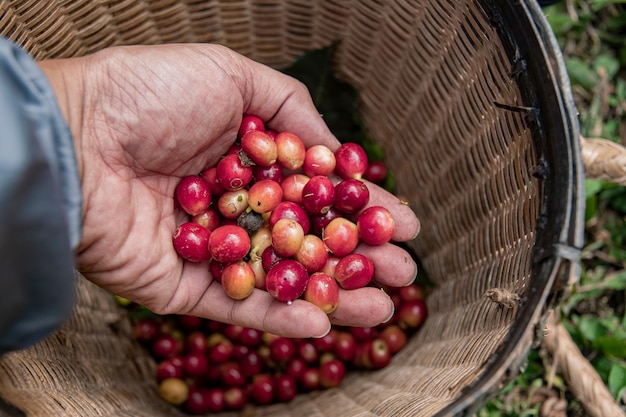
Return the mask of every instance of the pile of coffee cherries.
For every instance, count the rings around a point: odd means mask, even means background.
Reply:
[[[304,298],[329,314],[337,308],[339,288],[349,290],[361,288],[370,284],[374,275],[374,264],[368,257],[355,251],[358,244],[381,245],[390,241],[395,231],[395,223],[388,209],[382,206],[368,206],[370,191],[363,177],[377,182],[385,178],[386,168],[383,163],[370,164],[365,150],[359,144],[347,142],[334,151],[323,145],[315,145],[307,148],[298,136],[290,132],[276,132],[266,129],[264,122],[257,116],[245,114],[237,136],[237,140],[216,165],[208,167],[198,174],[183,177],[175,189],[175,201],[188,216],[186,221],[178,226],[173,235],[173,247],[184,260],[192,262],[209,262],[213,277],[220,282],[227,295],[238,300],[247,298],[255,288],[266,290],[279,301],[289,303],[298,298]]]
[[[253,329],[190,316],[174,315],[145,317],[135,322],[134,334],[157,361],[156,378],[160,395],[166,401],[187,413],[195,415],[215,412],[240,410],[248,406],[260,406],[290,401],[298,394],[340,386],[347,372],[359,370],[364,371],[380,369],[388,365],[395,354],[404,348],[412,334],[420,328],[427,316],[423,287],[415,283],[409,286],[398,288],[386,288],[396,307],[393,317],[387,322],[374,327],[350,327],[336,326],[323,338],[287,338]]]
[[[258,116],[244,115],[236,141],[215,165],[181,179],[175,190],[175,202],[187,215],[173,233],[173,248],[187,262],[206,263],[214,279],[220,282],[226,294],[236,300],[243,300],[256,289],[265,290],[279,301],[289,304],[299,298],[313,303],[329,315],[339,306],[339,289],[351,290],[374,285],[374,262],[355,250],[359,244],[380,245],[390,242],[395,230],[394,220],[387,208],[380,206],[369,206],[370,192],[366,181],[382,185],[387,176],[387,168],[383,162],[370,162],[363,148],[355,143],[344,143],[334,151],[323,145],[306,147],[298,136],[290,132],[276,132],[268,129]],[[385,367],[427,317],[423,287],[415,283],[403,288],[382,287],[394,301],[395,313],[389,321],[373,328],[333,326],[329,334],[322,338],[292,339],[253,329],[190,316],[172,315],[151,317],[135,320],[134,335],[153,356],[157,364],[156,377],[160,394],[166,401],[191,414],[239,410],[249,404],[262,405],[290,401],[297,393],[337,387],[349,370],[373,370]]]

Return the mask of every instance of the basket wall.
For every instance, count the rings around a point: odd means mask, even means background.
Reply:
[[[22,44],[38,59],[79,56],[113,45],[185,42],[212,42],[224,44],[256,60],[280,69],[308,50],[323,47],[341,38],[335,61],[338,74],[360,90],[363,116],[372,136],[382,143],[398,184],[398,191],[412,206],[423,223],[420,235],[411,245],[436,288],[428,298],[430,315],[424,327],[384,371],[350,375],[341,388],[300,396],[290,404],[255,409],[254,416],[400,416],[433,415],[456,401],[465,388],[478,386],[482,398],[495,390],[518,370],[534,337],[533,329],[543,312],[548,289],[541,287],[515,340],[510,340],[510,328],[520,320],[520,308],[501,302],[524,297],[535,287],[537,268],[533,258],[546,197],[541,176],[534,175],[542,157],[532,124],[523,112],[508,110],[494,104],[525,106],[516,75],[511,73],[511,59],[497,29],[479,1],[373,0],[333,0],[113,1],[0,1],[0,32]],[[0,397],[32,416],[170,416],[178,414],[157,397],[152,374],[153,365],[130,336],[129,321],[108,294],[78,276],[79,301],[72,319],[56,334],[28,350],[7,355],[0,360]],[[487,381],[480,379],[504,345],[511,353]],[[491,289],[504,298],[484,296]]]

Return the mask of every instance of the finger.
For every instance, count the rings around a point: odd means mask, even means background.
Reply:
[[[228,296],[217,281],[213,281],[212,285],[207,289],[194,309],[189,312],[190,314],[226,323],[249,327],[272,333],[280,336],[297,338],[320,337],[328,333],[330,326],[329,318],[321,309],[310,303],[300,299],[295,300],[290,304],[278,301],[265,291],[255,289],[250,296],[242,300],[235,300]]]
[[[371,246],[364,244],[360,244],[354,252],[362,254],[371,259],[374,264],[374,280],[378,283],[394,287],[400,287],[409,285],[414,282],[418,272],[417,266],[410,254],[398,246],[391,244],[387,244],[379,246]]]
[[[366,181],[370,194],[370,198],[367,207],[380,206],[385,207],[390,212],[395,224],[395,230],[392,239],[397,242],[405,242],[415,239],[419,233],[421,225],[416,215],[407,203],[399,198],[380,187],[372,183]]]
[[[339,299],[339,303],[337,309],[329,315],[331,323],[338,325],[361,327],[372,327],[389,320],[394,312],[394,305],[390,298],[383,290],[372,287],[366,287],[354,290],[340,290]]]

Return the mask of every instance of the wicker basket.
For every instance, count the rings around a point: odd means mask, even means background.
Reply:
[[[530,347],[541,338],[544,317],[558,300],[566,283],[577,278],[577,259],[582,241],[583,177],[576,114],[557,44],[534,0],[389,0],[144,0],[57,1],[51,0],[0,1],[0,32],[26,47],[38,59],[84,55],[112,45],[182,42],[212,42],[224,44],[256,60],[280,69],[308,50],[319,48],[341,38],[335,58],[337,74],[360,91],[362,116],[372,136],[381,143],[398,179],[398,192],[407,198],[422,222],[421,235],[411,244],[435,288],[428,298],[430,315],[425,325],[385,370],[350,374],[340,388],[298,396],[291,404],[247,409],[240,415],[269,416],[401,416],[468,415],[520,371]],[[78,304],[71,319],[60,331],[31,348],[0,359],[0,391],[6,414],[37,416],[176,416],[181,414],[158,398],[152,372],[154,365],[131,337],[129,320],[110,296],[78,275]]]

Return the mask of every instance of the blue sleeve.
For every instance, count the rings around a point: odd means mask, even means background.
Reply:
[[[80,239],[81,230],[82,198],[72,136],[61,112],[49,82],[34,60],[24,51],[6,39],[0,38],[0,298],[0,354],[29,346],[57,329],[68,317],[73,307],[75,294],[74,251]]]

